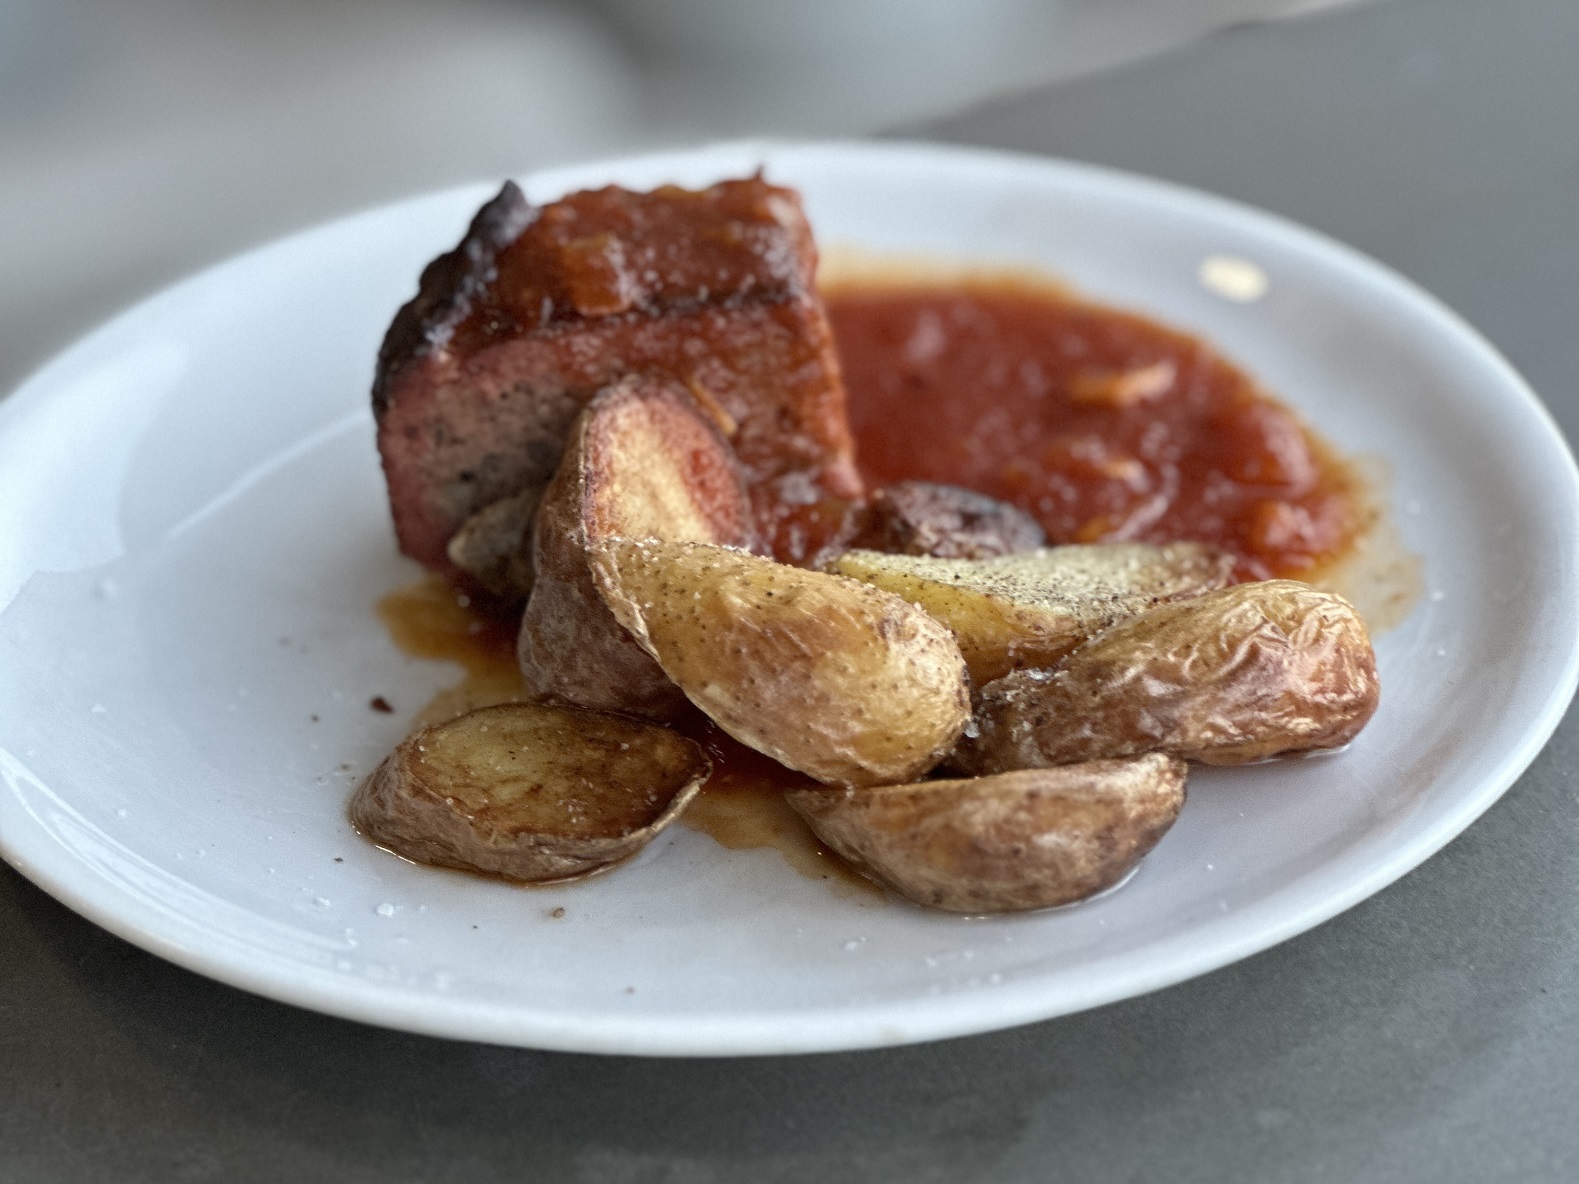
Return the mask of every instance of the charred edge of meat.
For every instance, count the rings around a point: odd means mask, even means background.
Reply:
[[[417,295],[397,312],[379,350],[373,390],[374,412],[382,416],[387,404],[388,392],[397,373],[410,362],[429,353],[447,340],[450,331],[468,315],[473,298],[494,280],[497,254],[518,238],[540,213],[513,181],[506,181],[497,195],[479,209],[457,248],[432,260],[422,271]]]

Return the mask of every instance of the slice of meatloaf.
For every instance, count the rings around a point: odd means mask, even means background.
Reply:
[[[654,373],[682,380],[730,438],[743,467],[764,534],[783,558],[800,559],[797,521],[821,500],[860,495],[832,336],[814,287],[815,249],[796,193],[752,177],[693,192],[670,186],[642,194],[613,187],[580,193],[535,209],[512,182],[480,210],[459,246],[424,269],[418,295],[396,315],[380,351],[373,393],[380,449],[401,550],[432,569],[453,572],[445,544],[472,514],[553,476],[575,415],[598,390],[628,373]]]

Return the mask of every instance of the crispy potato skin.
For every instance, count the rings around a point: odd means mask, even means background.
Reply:
[[[586,553],[590,541],[609,536],[652,537],[747,545],[754,539],[748,495],[729,446],[681,386],[663,379],[632,378],[615,385],[592,402],[572,430],[569,448],[538,509],[532,547],[536,581],[522,619],[517,651],[525,682],[539,694],[589,708],[623,711],[660,721],[675,720],[688,709],[685,696],[609,612],[593,582]]]
[[[712,768],[701,746],[660,727],[615,715],[540,704],[506,704],[478,709],[449,722],[421,730],[400,744],[356,792],[348,809],[353,826],[376,843],[418,862],[493,874],[524,882],[554,881],[592,873],[631,856],[674,820],[699,790]]]
[[[609,539],[592,547],[593,576],[616,618],[635,636],[693,703],[739,741],[819,780],[842,785],[871,785],[906,780],[926,772],[951,748],[970,715],[964,665],[954,638],[942,624],[896,596],[854,581],[773,562],[738,550],[700,544]]]
[[[818,838],[868,875],[919,905],[953,912],[981,914],[1044,908],[1084,899],[1121,881],[1172,825],[1185,801],[1185,762],[1167,755],[1153,754],[1135,758],[1097,761],[962,780],[943,780],[868,789],[809,789],[789,792],[786,801],[807,820]]]
[[[1015,670],[1052,666],[1089,638],[1119,620],[1169,601],[1184,599],[1227,585],[1232,575],[1232,556],[1194,542],[1157,545],[1119,543],[1060,546],[977,560],[882,554],[852,549],[828,564],[828,569],[901,595],[945,623],[956,635],[974,683],[978,688]]]
[[[1034,519],[1014,506],[969,489],[922,481],[905,481],[874,491],[865,509],[861,531],[851,546],[886,553],[962,559],[982,559],[1032,550],[1045,545],[1045,532]]]
[[[1087,642],[1050,671],[1019,671],[982,689],[976,710],[977,735],[966,738],[949,763],[959,772],[985,774],[1160,750],[1210,764],[1240,764],[1288,753],[1340,747],[1356,736],[1375,710],[1380,695],[1374,655],[1364,622],[1346,600],[1295,581],[1278,580],[1238,585],[1153,610],[1117,624]]]

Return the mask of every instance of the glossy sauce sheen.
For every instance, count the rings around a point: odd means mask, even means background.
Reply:
[[[466,353],[496,340],[590,318],[726,304],[748,298],[781,299],[809,286],[811,249],[803,223],[792,214],[792,192],[750,179],[722,183],[698,192],[668,185],[646,195],[612,187],[572,194],[540,209],[518,236],[497,254],[497,275],[456,330],[456,347]]]
[[[1369,521],[1365,491],[1357,475],[1284,408],[1206,343],[1138,316],[1083,302],[1048,284],[1005,278],[952,283],[839,287],[825,296],[843,370],[859,465],[871,487],[912,478],[964,486],[1013,503],[1038,518],[1053,542],[1197,540],[1221,546],[1237,555],[1240,578],[1310,577],[1345,553]]]

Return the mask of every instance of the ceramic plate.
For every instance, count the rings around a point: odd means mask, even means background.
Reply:
[[[375,210],[277,243],[203,273],[130,310],[68,351],[0,405],[0,848],[23,874],[90,919],[164,958],[254,992],[349,1018],[427,1033],[543,1048],[653,1054],[740,1054],[860,1048],[977,1032],[1062,1014],[1158,988],[1247,956],[1331,917],[1406,873],[1462,830],[1510,785],[1549,737],[1574,689],[1578,599],[1575,467],[1554,426],[1525,384],[1482,339],[1428,295],[1353,251],[1267,214],[1166,184],[1065,163],[927,145],[732,145],[548,172],[525,181],[534,199],[604,182],[696,184],[757,169],[802,189],[821,241],[1047,269],[1097,297],[1208,336],[1347,450],[1385,457],[1405,544],[1424,559],[1427,592],[1405,623],[1378,639],[1384,704],[1351,749],[1334,758],[1192,774],[1189,808],[1127,887],[1074,909],[991,920],[935,915],[799,876],[772,850],[732,851],[676,826],[636,863],[590,882],[535,891],[409,865],[358,839],[343,816],[347,795],[457,668],[402,657],[373,613],[374,600],[418,574],[394,549],[367,400],[380,335],[427,259],[452,245],[491,185],[460,189]],[[394,716],[368,710],[375,693],[397,705]]]

